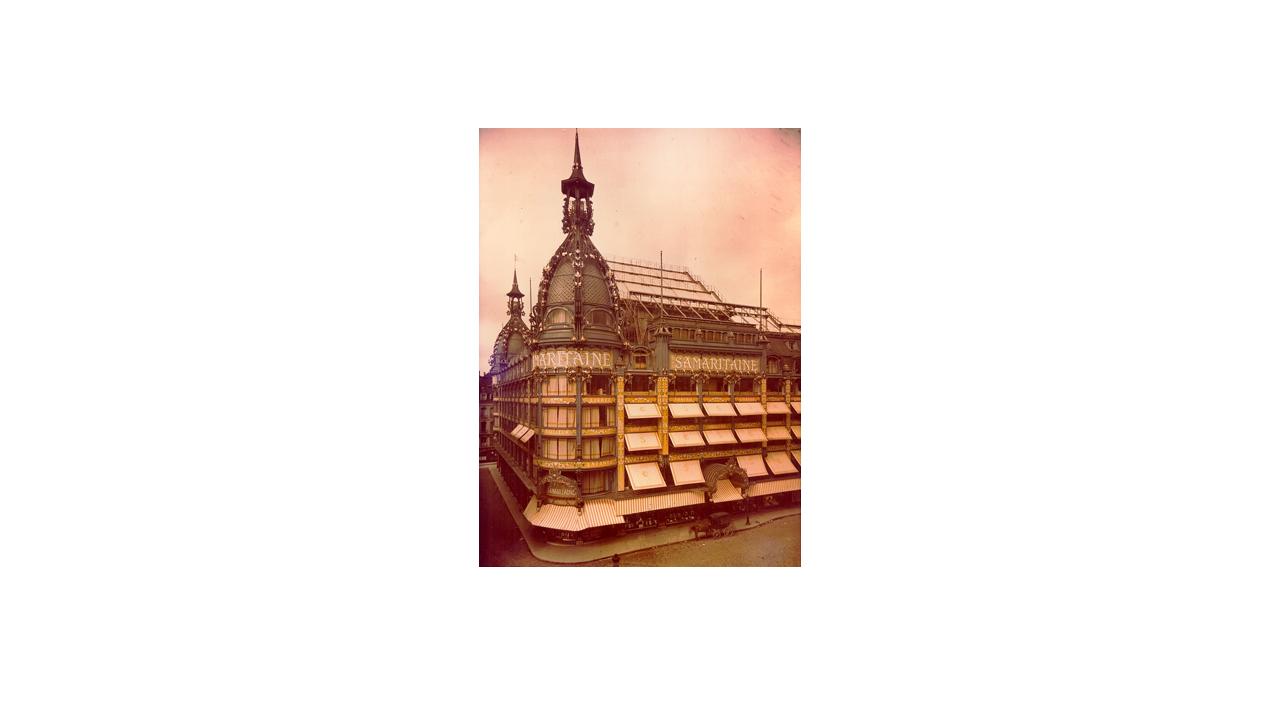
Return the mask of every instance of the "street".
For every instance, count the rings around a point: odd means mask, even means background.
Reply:
[[[772,521],[763,525],[725,537],[688,541],[627,553],[620,556],[620,566],[800,566],[800,516],[794,515]],[[479,566],[610,566],[611,560],[605,559],[574,565],[560,565],[539,560],[530,553],[489,472],[480,471]]]

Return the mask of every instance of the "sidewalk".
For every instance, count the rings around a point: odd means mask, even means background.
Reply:
[[[499,473],[497,467],[482,465],[480,471],[488,471],[533,556],[547,562],[566,564],[581,563],[610,558],[614,554],[623,555],[630,552],[681,542],[693,539],[689,523],[645,529],[618,537],[610,538],[583,545],[571,545],[550,543],[540,540],[533,535],[532,529]],[[746,514],[733,514],[730,528],[737,533],[787,516],[801,515],[798,506]],[[745,515],[748,516],[749,525],[745,527]]]

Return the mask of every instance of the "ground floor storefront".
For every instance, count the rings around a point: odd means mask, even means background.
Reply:
[[[723,502],[630,516],[625,523],[601,527],[585,536],[582,531],[545,532],[525,521],[514,493],[510,491],[498,468],[481,471],[480,565],[532,566],[553,563],[595,564],[615,554],[623,555],[623,564],[800,565],[800,492],[747,499],[740,502]],[[724,530],[701,533],[691,530],[713,514],[719,514]],[[780,529],[764,530],[767,525],[792,517],[792,528],[785,530],[786,536],[776,536]],[[666,562],[653,551],[686,556]],[[675,550],[680,542],[704,547]]]

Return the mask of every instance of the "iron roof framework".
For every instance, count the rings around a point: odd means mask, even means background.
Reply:
[[[662,267],[630,261],[606,260],[626,306],[653,318],[672,318],[742,325],[768,332],[800,335],[801,326],[781,320],[765,307],[745,305],[726,302],[717,292],[684,267]]]

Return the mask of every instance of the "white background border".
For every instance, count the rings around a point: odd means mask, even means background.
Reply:
[[[732,701],[1276,701],[1280,694],[1280,331],[1278,23],[1266,5],[1111,3],[1036,9],[1023,3],[906,4],[827,15],[791,5],[508,6],[468,13],[393,6],[246,3],[177,10],[163,4],[7,5],[0,19],[0,74],[7,105],[0,137],[1,553],[0,698],[6,701],[366,701],[726,699]],[[808,420],[803,568],[791,570],[477,570],[474,463],[478,126],[800,126],[803,130],[803,283]]]

